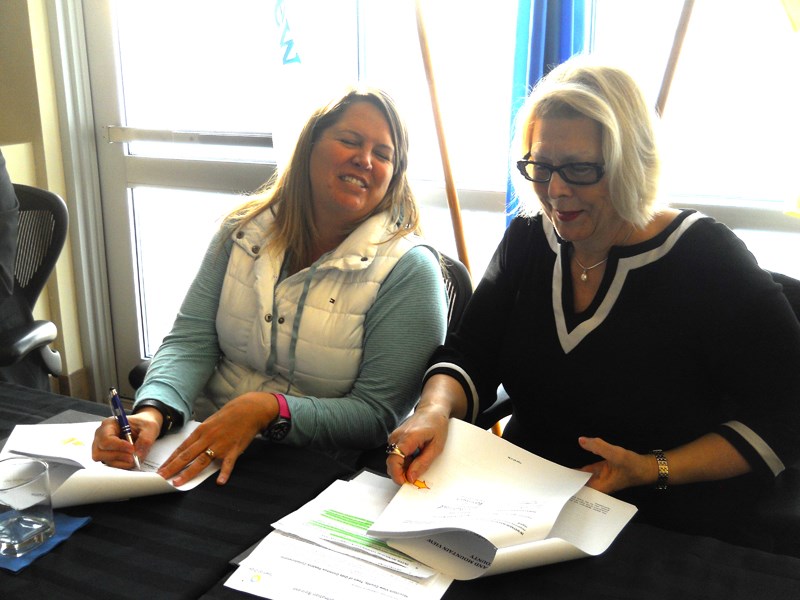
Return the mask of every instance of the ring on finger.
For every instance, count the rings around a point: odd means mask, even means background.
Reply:
[[[399,449],[398,445],[393,443],[388,445],[385,450],[387,455],[396,455],[402,457],[400,458],[405,458],[406,456],[403,451]]]
[[[204,452],[209,458],[211,460],[213,460],[215,457],[215,453],[211,448],[207,448]]]

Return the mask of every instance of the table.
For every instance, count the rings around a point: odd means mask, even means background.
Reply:
[[[153,599],[196,599],[233,571],[230,560],[261,539],[270,531],[270,524],[316,495],[337,478],[350,476],[352,471],[325,455],[313,451],[266,444],[256,439],[239,460],[228,484],[217,487],[213,476],[193,490],[134,499],[119,503],[103,503],[60,509],[65,513],[76,516],[91,516],[93,522],[76,532],[65,542],[18,574],[0,571],[0,599],[10,600],[110,598]],[[109,409],[103,405],[47,394],[8,384],[0,384],[0,439],[5,439],[16,423],[34,423],[68,409],[109,416]]]
[[[317,452],[268,444],[255,440],[238,462],[229,484],[218,487],[212,478],[189,492],[63,509],[67,514],[92,516],[92,522],[61,545],[17,575],[0,570],[0,598],[7,599],[139,598],[164,599],[245,600],[251,596],[223,587],[234,568],[228,561],[268,534],[271,523],[311,499],[335,479],[350,477],[352,470]],[[800,559],[732,545],[709,538],[680,534],[633,522],[627,526],[609,550],[599,557],[531,569],[469,582],[454,582],[443,598],[449,600],[541,598],[565,599],[722,598],[727,599],[800,599]],[[105,406],[0,383],[0,440],[6,437],[16,423],[34,423],[69,408],[106,416]]]

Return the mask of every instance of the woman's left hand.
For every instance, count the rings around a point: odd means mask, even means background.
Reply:
[[[199,425],[159,468],[158,474],[167,479],[175,477],[173,484],[179,486],[189,481],[202,471],[215,459],[222,459],[222,465],[216,481],[220,486],[227,482],[237,460],[258,433],[264,429],[278,413],[278,402],[273,394],[256,392],[250,392],[233,399]]]
[[[655,483],[658,475],[657,463],[654,456],[639,454],[618,446],[612,445],[599,438],[580,437],[578,441],[582,448],[602,458],[604,460],[584,466],[579,470],[593,474],[586,485],[604,493],[610,493],[630,487]]]

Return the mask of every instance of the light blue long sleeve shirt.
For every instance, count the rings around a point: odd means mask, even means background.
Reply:
[[[284,443],[316,447],[329,451],[371,448],[384,443],[389,433],[411,410],[418,396],[421,379],[430,355],[444,339],[447,307],[441,268],[434,253],[428,247],[418,246],[406,253],[383,282],[373,305],[366,315],[364,326],[364,355],[359,375],[350,393],[343,397],[329,398],[286,394],[292,417],[292,428]],[[214,237],[182,305],[172,330],[154,357],[143,385],[136,394],[137,402],[147,398],[160,400],[181,413],[185,420],[191,417],[194,400],[201,394],[220,357],[216,326],[217,308],[231,250],[230,229],[223,226]]]

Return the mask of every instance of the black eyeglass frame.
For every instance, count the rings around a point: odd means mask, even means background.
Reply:
[[[563,181],[572,185],[593,185],[599,182],[605,174],[605,169],[603,165],[592,162],[578,162],[568,163],[558,166],[551,165],[547,163],[538,162],[529,160],[530,154],[528,153],[520,160],[516,164],[519,171],[526,180],[536,183],[549,183],[552,177],[553,172],[557,172]],[[594,168],[596,175],[596,180],[588,182],[571,180],[565,173],[566,169],[577,166]],[[535,179],[528,174],[527,169],[527,165],[533,165],[536,167],[547,169],[548,173],[547,179]]]

